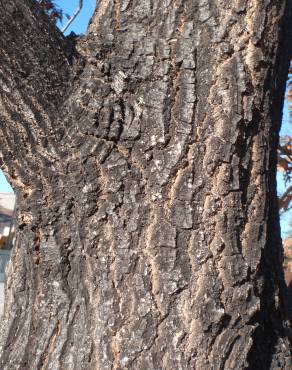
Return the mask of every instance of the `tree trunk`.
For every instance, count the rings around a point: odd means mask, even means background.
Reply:
[[[291,363],[291,334],[286,305],[286,291],[282,269],[282,251],[276,194],[276,152],[284,91],[289,62],[292,18],[285,1],[241,0],[142,0],[99,0],[87,34],[75,42],[64,38],[30,0],[2,0],[0,17],[0,123],[0,162],[17,195],[17,239],[13,250],[6,290],[5,314],[1,326],[0,369],[5,370],[83,370],[131,370],[288,369]]]

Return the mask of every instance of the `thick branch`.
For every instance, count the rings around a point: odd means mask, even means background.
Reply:
[[[22,167],[31,168],[33,156],[43,148],[52,153],[56,134],[54,123],[55,114],[64,98],[69,86],[72,73],[71,62],[72,54],[68,43],[54,25],[37,5],[30,0],[6,0],[0,2],[1,9],[0,16],[0,30],[1,34],[0,45],[0,145],[1,149],[0,156],[3,162],[2,166],[5,171],[9,165],[10,179],[16,188],[18,186],[12,177],[24,178],[18,169],[18,162],[16,156],[22,160]],[[18,151],[14,151],[17,145]]]

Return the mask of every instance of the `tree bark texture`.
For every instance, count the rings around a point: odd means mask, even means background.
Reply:
[[[0,33],[0,143],[1,165],[17,194],[17,240],[13,251],[6,290],[5,312],[1,325],[0,369],[5,370],[123,370],[289,369],[291,364],[291,333],[285,302],[286,292],[282,269],[282,253],[276,195],[276,152],[283,97],[290,56],[291,16],[289,3],[282,0],[99,0],[87,34],[74,41],[64,38],[30,0],[1,0]]]

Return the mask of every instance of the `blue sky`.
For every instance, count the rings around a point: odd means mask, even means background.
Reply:
[[[82,9],[80,13],[76,19],[70,26],[66,32],[66,35],[73,31],[77,34],[85,33],[87,28],[88,22],[93,13],[95,6],[96,0],[83,0],[83,5]],[[59,7],[63,9],[64,13],[68,14],[69,16],[73,15],[79,4],[79,0],[55,0],[55,2]],[[60,28],[66,24],[67,21],[65,17],[63,24],[64,25],[60,25]]]
[[[4,175],[2,171],[0,169],[0,192],[12,192],[12,190]]]
[[[66,35],[73,31],[77,34],[84,34],[86,31],[88,23],[94,11],[95,7],[96,0],[83,0],[83,7],[80,13],[74,22],[70,26],[66,31]],[[68,14],[69,16],[73,15],[78,6],[79,0],[55,0],[55,2],[59,7],[63,9],[64,13]],[[283,114],[283,122],[281,132],[282,135],[289,134],[291,135],[291,124],[289,121],[289,115],[287,102],[285,102]],[[282,234],[284,237],[291,228],[289,224],[291,222],[292,218],[291,212],[288,212],[281,216],[281,222]],[[0,192],[12,192],[12,190],[6,179],[4,175],[0,169]],[[283,179],[281,174],[278,174],[278,190],[280,194],[284,191],[284,184]],[[65,17],[63,24],[59,27],[63,28],[67,21]]]
[[[288,107],[288,103],[286,99],[285,98],[283,113],[281,130],[280,135],[284,136],[287,135],[291,136],[291,129],[292,121],[290,117],[290,113]],[[288,236],[288,234],[291,234],[292,228],[292,211],[286,211],[280,218],[281,222],[281,226],[282,236],[284,238]],[[284,193],[285,189],[285,185],[283,175],[280,171],[277,174],[277,186],[278,194],[280,194]],[[287,89],[288,87],[288,81],[287,83]]]

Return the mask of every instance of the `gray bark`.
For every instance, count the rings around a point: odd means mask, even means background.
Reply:
[[[282,269],[282,252],[276,196],[276,152],[285,82],[290,57],[291,13],[285,1],[241,0],[99,1],[87,35],[73,42],[64,38],[30,0],[1,0],[0,28],[1,32],[0,49],[0,141],[1,165],[17,194],[17,240],[13,253],[6,290],[5,314],[1,326],[0,368],[4,370],[24,369],[99,370],[288,369],[291,363],[291,332],[285,305],[286,293]]]

